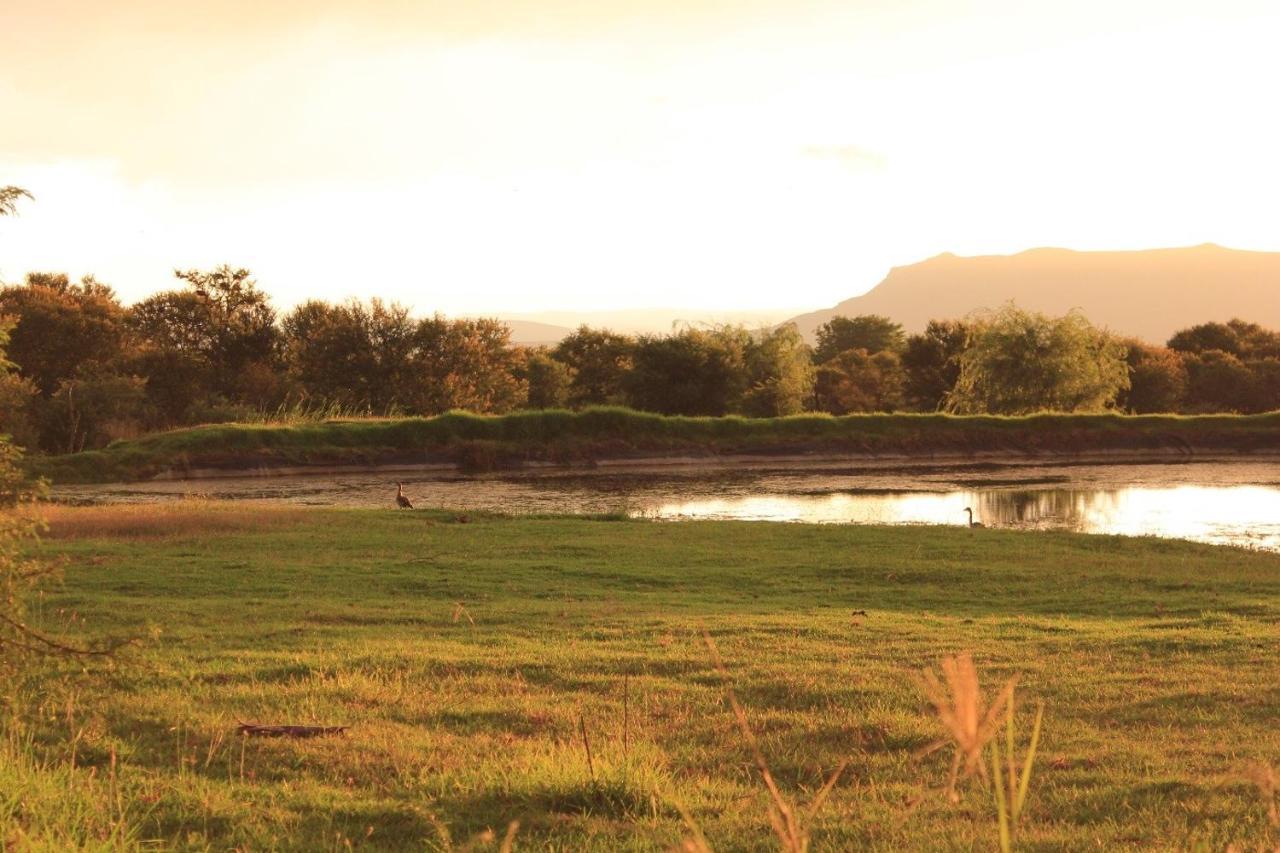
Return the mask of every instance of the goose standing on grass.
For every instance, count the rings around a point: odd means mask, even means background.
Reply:
[[[413,509],[413,505],[409,499],[404,493],[403,488],[403,483],[397,482],[398,490],[396,500],[397,506],[400,508],[404,508]]]
[[[963,511],[968,514],[968,528],[984,528],[984,525],[980,522],[973,521],[973,510],[967,506]]]

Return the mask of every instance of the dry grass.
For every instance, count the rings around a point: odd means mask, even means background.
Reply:
[[[948,798],[957,800],[955,785],[962,766],[966,777],[977,774],[985,780],[986,774],[981,752],[995,734],[1003,713],[1009,704],[1017,678],[1011,678],[1004,686],[992,704],[985,709],[974,661],[967,652],[956,656],[943,659],[941,664],[946,682],[945,688],[932,670],[925,670],[919,680],[922,690],[932,704],[956,748],[947,788]],[[935,742],[931,749],[941,748],[947,741]]]
[[[45,505],[38,511],[48,527],[44,537],[55,540],[99,538],[126,539],[178,538],[281,528],[295,525],[314,517],[314,509],[261,502],[231,502],[189,498],[167,503],[77,507],[58,505]]]

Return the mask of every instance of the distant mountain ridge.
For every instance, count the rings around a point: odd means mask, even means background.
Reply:
[[[1127,251],[1079,251],[1055,248],[1038,248],[1016,254],[964,257],[944,253],[919,263],[892,269],[883,281],[863,295],[848,299],[829,309],[799,315],[793,319],[802,333],[811,338],[819,325],[838,315],[880,314],[902,323],[909,333],[922,330],[929,320],[961,318],[977,310],[996,308],[1013,299],[1022,308],[1058,316],[1077,307],[1096,325],[1161,344],[1175,331],[1202,322],[1239,318],[1280,329],[1280,253],[1230,249],[1210,243],[1191,247]]]

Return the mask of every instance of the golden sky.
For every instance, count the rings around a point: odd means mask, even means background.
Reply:
[[[871,287],[889,268],[945,251],[974,255],[1052,245],[1080,248],[1138,248],[1212,242],[1280,251],[1280,4],[1272,0],[1073,0],[647,0],[417,0],[0,0],[0,184],[19,184],[38,196],[0,223],[0,279],[15,280],[31,268],[95,274],[131,300],[172,284],[171,269],[227,262],[250,267],[282,306],[307,298],[384,295],[426,312],[475,313],[666,306],[723,310],[824,307]]]

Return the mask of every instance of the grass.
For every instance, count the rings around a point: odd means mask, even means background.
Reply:
[[[660,850],[669,848],[731,850],[776,849],[756,748],[814,850],[995,849],[1000,840],[991,790],[974,777],[946,796],[952,754],[928,746],[949,735],[913,674],[967,650],[989,688],[1017,676],[1020,702],[1045,707],[1032,783],[1016,827],[1019,850],[1270,848],[1280,842],[1258,769],[1280,765],[1275,645],[1280,636],[1280,555],[1155,540],[987,530],[494,517],[423,512],[288,509],[193,503],[174,507],[57,509],[43,551],[66,559],[66,586],[41,604],[44,626],[83,635],[140,637],[113,665],[84,674],[52,669],[14,686],[0,750],[0,848],[26,850],[156,845],[184,849],[497,849],[518,820],[513,849]],[[304,740],[239,738],[240,722],[350,725],[346,736]],[[708,653],[704,630],[723,659],[723,672]],[[727,702],[726,671],[742,717]]]
[[[813,414],[782,418],[716,418],[670,417],[618,408],[595,408],[582,411],[528,411],[495,417],[453,412],[430,418],[338,419],[315,423],[277,424],[225,424],[177,430],[117,442],[99,451],[29,459],[30,470],[59,482],[100,482],[132,480],[204,469],[238,469],[296,465],[448,463],[471,471],[517,466],[533,461],[583,465],[602,459],[672,455],[824,453],[905,454],[1160,452],[1280,452],[1280,412],[1266,415],[1147,416],[1047,414],[1019,417],[900,414],[833,416]]]

